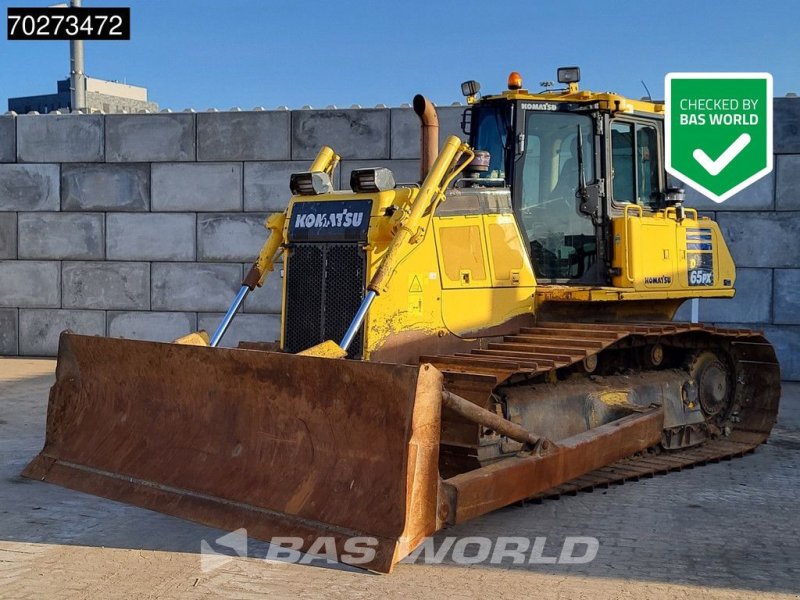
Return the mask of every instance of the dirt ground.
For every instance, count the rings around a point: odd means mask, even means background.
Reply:
[[[43,444],[47,391],[53,380],[54,360],[0,359],[0,598],[253,598],[267,596],[281,598],[371,598],[376,597],[521,598],[703,598],[800,597],[800,521],[797,504],[800,496],[800,384],[785,384],[780,417],[769,443],[747,457],[543,503],[509,507],[441,533],[435,539],[440,542],[447,536],[498,536],[546,537],[546,553],[556,556],[566,536],[593,536],[600,542],[596,559],[588,564],[459,565],[449,557],[441,564],[400,563],[392,575],[376,575],[319,560],[307,565],[265,561],[266,544],[250,540],[247,556],[221,559],[222,565],[210,570],[201,568],[201,541],[212,543],[226,532],[20,477],[19,473]]]

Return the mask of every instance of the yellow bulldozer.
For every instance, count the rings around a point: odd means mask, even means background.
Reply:
[[[399,185],[388,168],[364,168],[349,173],[349,189],[334,191],[332,181],[339,157],[325,146],[307,171],[291,175],[288,208],[267,218],[268,238],[218,330],[164,343],[61,334],[55,383],[50,393],[45,447],[24,471],[24,475],[226,529],[245,527],[253,537],[298,536],[307,551],[324,535],[347,563],[349,539],[374,539],[374,551],[363,567],[385,573],[435,531],[522,500],[567,492],[745,454],[766,440],[775,421],[780,394],[780,371],[772,345],[758,332],[671,321],[686,299],[733,297],[736,269],[717,223],[683,205],[683,189],[669,184],[664,168],[664,104],[578,89],[579,68],[558,69],[560,87],[531,94],[513,72],[503,93],[481,96],[475,80],[461,85],[468,102],[462,124],[470,143],[449,136],[439,153],[436,109],[421,95],[413,100],[422,124],[421,182]],[[244,342],[234,349],[217,347],[244,298],[278,267],[284,275],[280,341],[274,343]]]

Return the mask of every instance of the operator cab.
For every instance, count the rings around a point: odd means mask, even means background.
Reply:
[[[578,91],[580,71],[577,67],[559,68],[558,80],[566,88],[553,90],[553,82],[543,82],[545,90],[535,95],[522,88],[522,78],[515,72],[509,76],[509,90],[500,95],[478,98],[479,85],[473,81],[462,84],[469,106],[464,118],[464,130],[469,134],[471,147],[490,154],[489,169],[480,175],[488,185],[498,181],[511,187],[514,210],[529,247],[529,253],[538,280],[543,282],[608,285],[612,279],[611,260],[613,248],[609,218],[623,214],[625,205],[636,204],[646,211],[663,208],[665,179],[662,156],[663,140],[663,105],[650,102],[634,101],[613,94]]]

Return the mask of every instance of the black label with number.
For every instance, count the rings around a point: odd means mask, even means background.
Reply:
[[[86,8],[80,7],[56,8],[52,7],[38,8],[7,8],[7,40],[130,40],[130,7],[108,7]]]

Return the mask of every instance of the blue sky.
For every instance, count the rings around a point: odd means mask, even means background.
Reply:
[[[528,88],[537,89],[540,81],[554,79],[558,65],[581,65],[584,87],[641,97],[645,93],[640,80],[644,80],[655,98],[663,98],[663,76],[670,71],[767,71],[773,73],[776,95],[800,91],[800,2],[771,0],[753,1],[678,0],[664,3],[623,0],[607,3],[570,0],[435,1],[407,0],[388,2],[373,1],[175,0],[84,0],[84,6],[129,6],[133,9],[131,42],[86,42],[86,74],[149,87],[151,100],[173,110],[287,105],[295,109],[303,106],[400,105],[421,91],[442,105],[461,100],[459,85],[465,79],[478,79],[484,92],[503,90],[509,70],[521,71]],[[10,42],[0,37],[0,113],[7,97],[55,92],[55,80],[67,76],[69,68],[68,42]],[[57,0],[0,0],[4,20],[7,6],[45,6]]]

